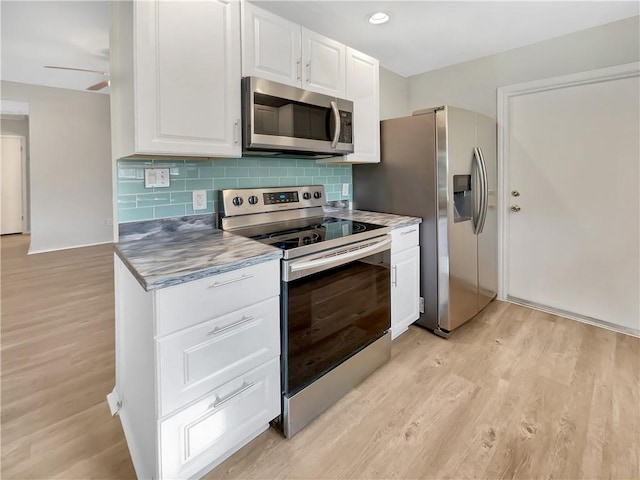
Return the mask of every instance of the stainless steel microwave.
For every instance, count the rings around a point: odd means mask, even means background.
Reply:
[[[264,155],[328,157],[348,154],[354,152],[353,133],[353,102],[254,77],[244,77],[242,81],[243,127],[243,153],[247,155]]]

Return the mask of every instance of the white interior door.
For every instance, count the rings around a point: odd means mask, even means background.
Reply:
[[[509,173],[508,190],[508,218],[507,297],[585,319],[617,326],[637,334],[640,330],[640,240],[639,236],[640,214],[639,178],[640,174],[640,82],[637,76],[568,86],[509,97],[507,142],[505,157]]]
[[[1,207],[1,234],[19,233],[23,232],[23,167],[22,155],[24,138],[15,136],[2,136],[1,141],[1,160],[0,177],[1,191],[0,195]]]

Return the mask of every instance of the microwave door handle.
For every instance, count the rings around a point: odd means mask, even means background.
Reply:
[[[340,115],[337,104],[334,100],[330,102],[333,115],[336,126],[331,145],[331,148],[336,149],[337,145],[340,135],[341,127],[340,119]]]

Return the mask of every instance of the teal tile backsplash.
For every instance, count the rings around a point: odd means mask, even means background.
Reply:
[[[119,223],[165,218],[215,212],[218,195],[218,190],[229,188],[244,188],[290,186],[316,184],[324,185],[328,200],[352,200],[352,165],[321,165],[310,159],[241,158],[241,159],[202,160],[158,160],[122,159],[118,161],[118,173],[117,190]],[[170,168],[171,187],[144,188],[144,168]],[[192,194],[193,190],[207,190],[207,209],[196,211],[192,209]],[[349,195],[341,195],[343,183],[349,183]]]

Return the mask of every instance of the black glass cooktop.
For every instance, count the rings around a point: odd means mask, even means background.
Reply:
[[[344,239],[362,233],[384,228],[383,226],[332,217],[314,217],[256,226],[236,230],[232,232],[284,250],[288,250],[338,239]],[[352,241],[358,241],[355,236]]]

